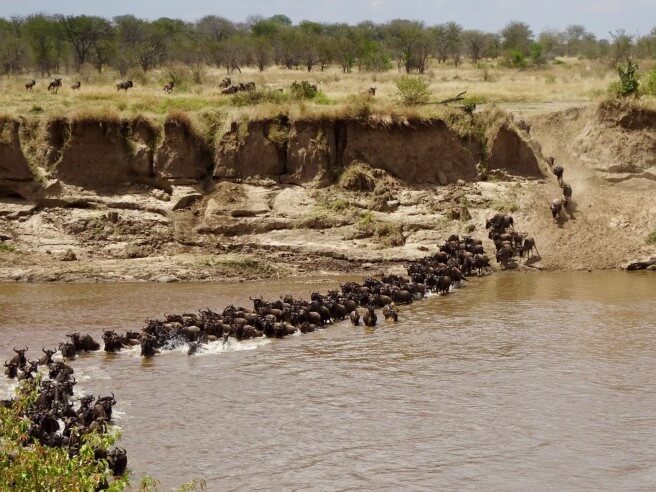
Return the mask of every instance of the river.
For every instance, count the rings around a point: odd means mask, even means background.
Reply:
[[[344,322],[319,332],[280,340],[236,343],[191,357],[178,350],[143,362],[136,352],[113,355],[98,353],[84,356],[74,363],[80,392],[115,392],[117,421],[124,431],[121,445],[127,449],[135,484],[144,473],[158,478],[166,489],[198,477],[207,481],[208,490],[387,489],[433,490],[437,488],[532,489],[656,489],[656,275],[647,273],[580,273],[500,274],[470,281],[467,287],[402,308],[398,325],[380,323],[378,329],[355,328]],[[87,331],[99,340],[103,329],[140,329],[144,319],[170,312],[193,312],[205,307],[219,309],[230,303],[249,303],[248,296],[258,294],[271,299],[287,292],[308,297],[311,290],[325,291],[338,282],[331,279],[212,284],[0,284],[0,356],[9,357],[12,346],[29,345],[31,354],[62,339],[67,331]],[[0,391],[4,396],[10,388],[3,380]]]

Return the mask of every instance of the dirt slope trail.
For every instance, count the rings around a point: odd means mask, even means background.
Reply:
[[[585,109],[572,109],[548,115],[539,116],[532,119],[531,136],[541,144],[545,157],[553,156],[565,169],[564,180],[572,186],[574,207],[572,213],[563,213],[564,219],[554,225],[548,207],[553,199],[563,197],[555,176],[549,176],[544,185],[537,187],[526,195],[522,208],[526,220],[525,229],[530,231],[536,239],[542,258],[542,266],[547,269],[600,269],[615,268],[633,258],[654,253],[654,248],[646,245],[645,238],[656,226],[656,183],[642,180],[638,183],[612,183],[605,179],[596,171],[590,168],[578,154],[581,133],[594,115],[595,108]],[[604,146],[603,142],[590,142],[591,145]]]

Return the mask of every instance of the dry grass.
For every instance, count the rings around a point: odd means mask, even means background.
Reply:
[[[466,63],[459,66],[433,64],[424,78],[431,91],[430,104],[411,108],[400,105],[396,81],[403,76],[396,69],[383,73],[359,73],[343,74],[338,67],[331,67],[324,72],[284,69],[273,66],[262,73],[249,67],[232,77],[234,83],[254,81],[264,96],[244,97],[221,96],[218,84],[225,75],[225,71],[207,67],[204,72],[202,84],[195,83],[194,78],[182,71],[182,81],[171,96],[162,91],[163,82],[169,75],[169,68],[133,76],[135,87],[126,93],[117,91],[115,85],[119,75],[111,70],[103,74],[89,73],[64,75],[64,86],[56,96],[46,92],[47,79],[39,79],[33,92],[27,93],[24,88],[25,80],[32,75],[0,79],[0,107],[7,115],[34,116],[50,118],[74,114],[133,118],[142,115],[154,121],[163,121],[169,113],[187,113],[202,133],[223,128],[231,121],[271,118],[283,113],[295,118],[379,117],[381,124],[407,118],[424,119],[449,117],[453,110],[435,103],[466,90],[468,102],[506,106],[514,109],[549,103],[575,104],[589,102],[604,95],[610,82],[616,79],[616,73],[601,62],[572,59],[564,59],[543,69],[520,71],[489,62],[476,66]],[[306,80],[319,87],[319,96],[311,100],[297,100],[287,95],[292,82]],[[69,84],[76,80],[82,80],[82,90],[70,91]],[[378,88],[375,97],[362,96],[370,86]],[[285,97],[263,97],[275,93],[276,89],[285,89]],[[643,69],[649,69],[653,62],[641,63]]]

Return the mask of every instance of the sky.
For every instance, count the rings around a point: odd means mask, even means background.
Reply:
[[[269,16],[280,13],[287,15],[295,22],[306,19],[322,22],[340,22],[355,23],[365,20],[383,22],[396,18],[421,20],[430,25],[451,21],[457,22],[465,28],[498,31],[509,21],[516,20],[528,23],[536,33],[545,29],[562,28],[570,24],[581,24],[600,37],[608,37],[608,32],[621,28],[632,34],[648,34],[656,25],[656,0],[308,0],[81,0],[0,0],[0,16],[26,15],[39,12],[49,13],[98,15],[109,18],[119,15],[130,14],[144,18],[172,17],[192,21],[207,15],[219,15],[239,22],[251,15]]]

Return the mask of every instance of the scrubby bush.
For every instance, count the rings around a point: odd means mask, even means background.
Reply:
[[[630,59],[624,64],[618,64],[616,68],[619,76],[619,83],[611,84],[611,92],[614,92],[617,96],[622,97],[637,96],[639,87],[638,72],[639,67]]]
[[[239,92],[232,97],[232,103],[236,106],[248,106],[257,105],[262,103],[281,104],[287,102],[289,97],[284,92],[267,89],[262,90],[248,91]]]
[[[51,447],[42,445],[28,436],[31,421],[24,416],[25,411],[34,405],[38,395],[40,376],[31,381],[24,382],[16,401],[10,408],[0,406],[0,489],[19,492],[46,491],[60,491],[82,492],[97,490],[102,483],[108,491],[123,491],[128,483],[128,475],[112,481],[111,472],[104,460],[95,460],[94,448],[107,450],[116,443],[121,434],[114,428],[106,434],[93,432],[82,437],[82,446],[77,454],[71,455],[66,447]]]
[[[431,94],[428,84],[422,78],[405,76],[395,80],[396,86],[402,102],[406,105],[411,106],[426,104],[429,102]]]
[[[646,243],[650,245],[656,245],[656,230],[654,230],[648,235],[646,239]]]
[[[645,73],[641,79],[640,86],[640,90],[642,94],[652,96],[656,96],[656,69],[654,69],[646,73]]]
[[[370,192],[374,190],[377,182],[370,172],[368,168],[360,164],[354,163],[345,170],[341,175],[339,183],[341,187],[347,190],[353,191]]]
[[[291,86],[290,90],[291,94],[294,99],[312,99],[317,96],[318,92],[317,86],[306,81],[298,82],[294,81]]]
[[[510,49],[505,54],[505,63],[510,66],[516,68],[525,68],[527,64],[526,59],[524,55],[520,50],[516,49]]]

